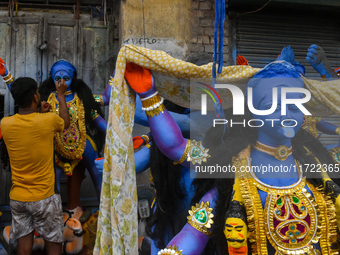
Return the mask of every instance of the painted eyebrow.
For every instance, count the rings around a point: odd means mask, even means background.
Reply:
[[[240,229],[244,227],[240,225],[241,226],[236,226],[235,229]]]

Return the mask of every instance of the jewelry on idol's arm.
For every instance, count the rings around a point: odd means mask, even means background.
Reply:
[[[336,128],[335,133],[338,135],[340,135],[340,126]]]
[[[189,162],[190,160],[189,161],[190,156],[189,158],[189,153],[191,142],[189,138],[187,141],[187,143],[185,149],[181,157],[178,161],[174,161],[173,163],[174,165],[181,164],[182,164],[187,158]]]
[[[155,93],[145,98],[141,98],[142,104],[142,111],[143,109],[146,113],[147,117],[153,117],[158,115],[159,114],[164,112],[165,108],[163,104],[164,100],[165,99],[159,96],[157,90]]]
[[[9,72],[7,76],[3,77],[4,82],[8,85],[9,84],[14,81],[14,78],[10,72]]]
[[[174,245],[172,246],[170,246],[166,248],[160,250],[157,254],[158,255],[185,255],[182,252],[182,250],[178,250],[178,247]]]
[[[215,216],[212,214],[213,208],[209,207],[209,202],[208,200],[205,204],[202,200],[200,204],[196,203],[196,205],[192,206],[191,210],[187,211],[189,212],[189,216],[187,217],[188,221],[189,224],[194,228],[204,234],[211,237],[213,235],[211,231],[209,230],[214,222],[212,219]]]
[[[150,139],[148,135],[142,135],[141,137],[143,138],[145,142],[145,146],[149,149],[151,147],[150,143]]]

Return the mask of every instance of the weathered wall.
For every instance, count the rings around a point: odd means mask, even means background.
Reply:
[[[122,44],[126,43],[149,48],[163,50],[175,57],[181,58],[188,53],[188,45],[190,38],[190,9],[191,1],[175,0],[150,0],[146,1],[134,0],[121,1],[120,32],[120,39]]]
[[[120,38],[121,44],[127,43],[149,48],[163,50],[177,58],[184,59],[188,54],[196,52],[204,52],[214,53],[214,30],[215,8],[214,0],[151,0],[147,1],[133,0],[127,0],[121,3],[120,22]],[[226,16],[224,46],[224,62],[227,64],[230,58],[228,46],[229,38],[228,32],[230,24]]]
[[[192,0],[191,6],[190,31],[190,42],[189,49],[190,53],[197,52],[207,52],[213,54],[214,50],[214,32],[215,10],[215,0]],[[226,13],[224,28],[224,39],[223,58],[225,64],[230,64],[231,56],[228,45],[229,46],[230,36],[229,34],[231,25],[228,18]]]

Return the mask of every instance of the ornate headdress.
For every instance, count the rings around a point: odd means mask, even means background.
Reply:
[[[66,72],[72,79],[74,76],[75,71],[76,73],[76,68],[69,62],[65,60],[60,60],[56,62],[52,65],[50,72],[51,77],[54,78],[55,74],[59,71],[63,71]]]

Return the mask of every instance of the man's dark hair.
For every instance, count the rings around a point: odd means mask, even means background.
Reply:
[[[31,106],[33,99],[34,95],[37,91],[38,86],[36,81],[34,79],[27,77],[20,77],[14,81],[11,87],[11,92],[14,99],[17,105],[21,108],[26,108]]]

